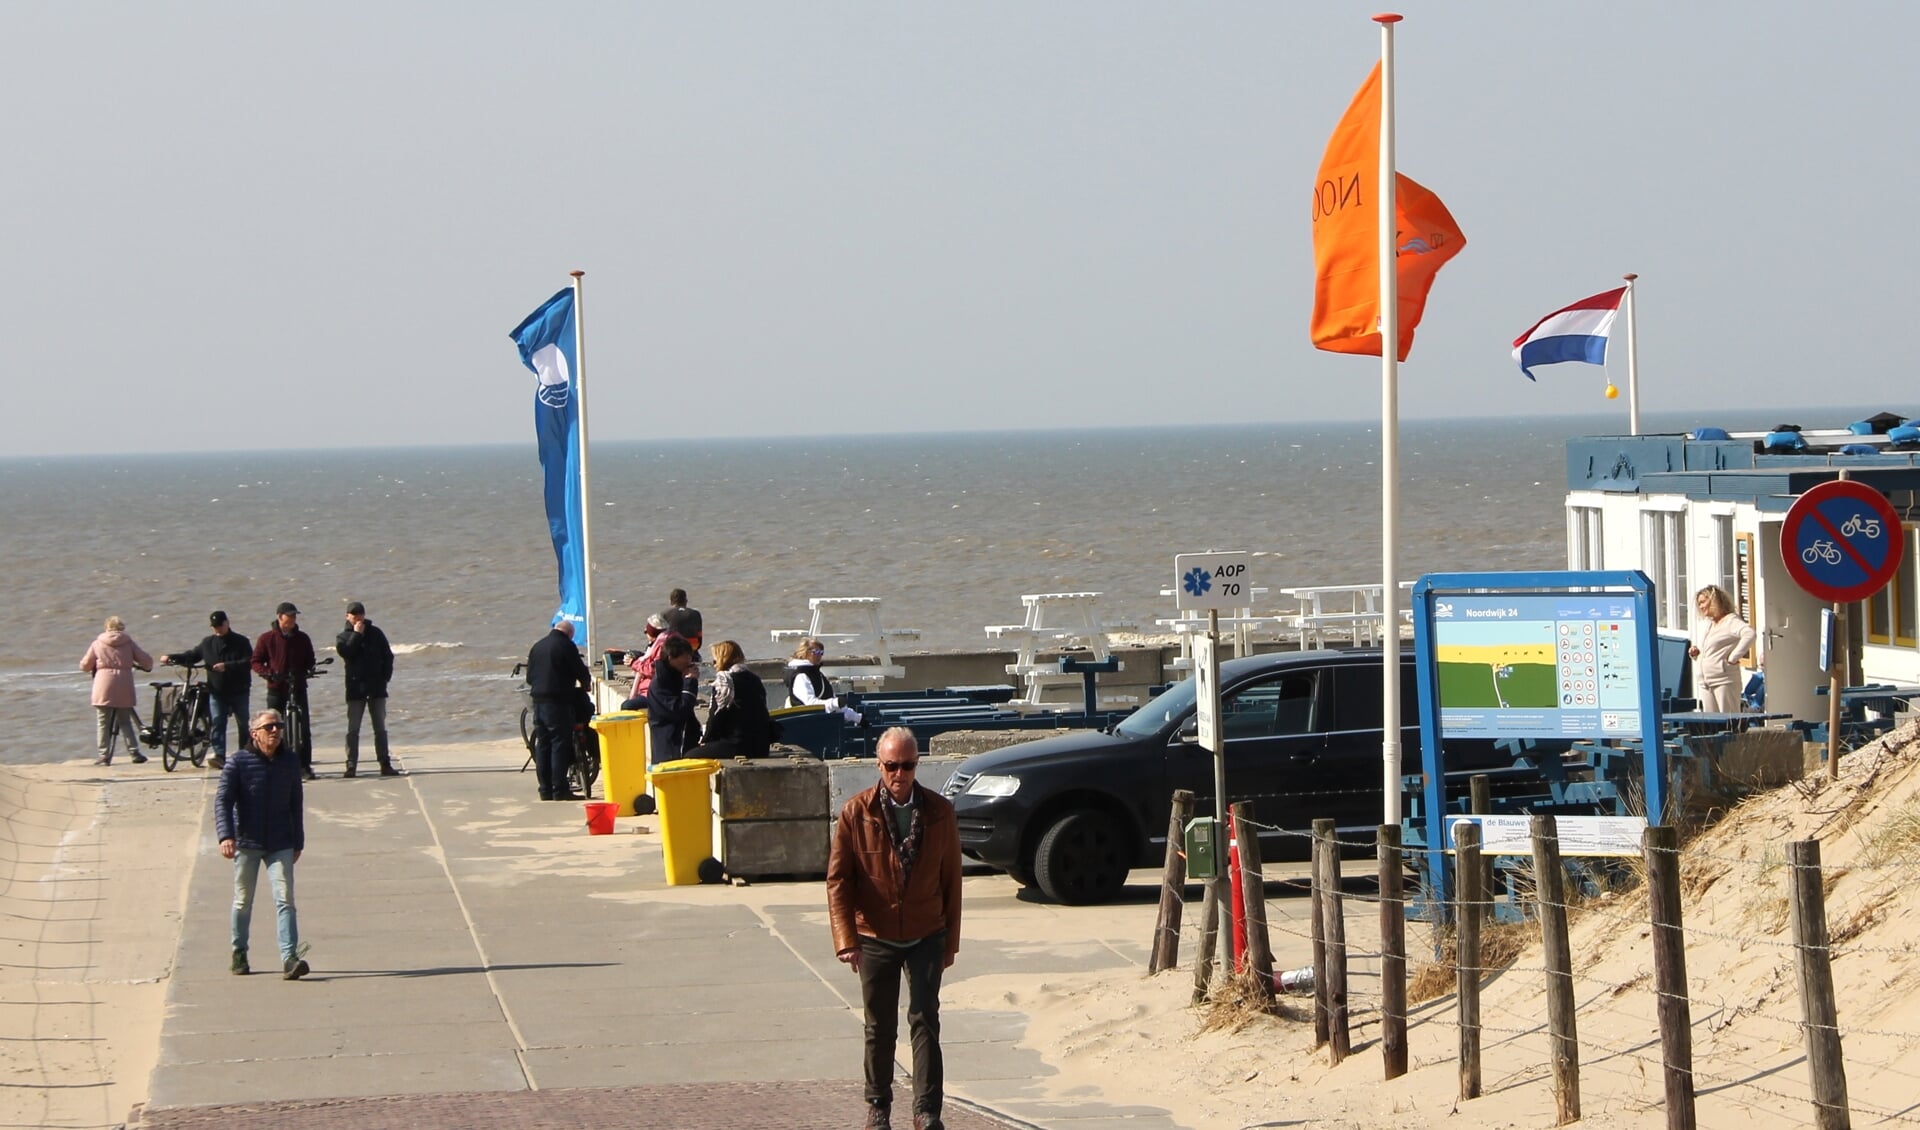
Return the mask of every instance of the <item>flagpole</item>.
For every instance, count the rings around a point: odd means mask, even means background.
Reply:
[[[584,333],[583,270],[570,271],[574,293],[575,369],[573,376],[578,418],[581,513],[582,565],[584,592],[584,615],[581,644],[586,650],[592,667],[591,633],[593,626],[593,588],[588,417],[584,378],[585,364]]]
[[[1380,130],[1378,248],[1382,377],[1382,569],[1381,620],[1383,691],[1383,739],[1382,744],[1383,824],[1401,823],[1401,755],[1399,631],[1397,548],[1399,519],[1397,377],[1399,345],[1395,139],[1394,124],[1394,25],[1403,18],[1398,14],[1384,13],[1372,17],[1381,29],[1381,126]]]
[[[1637,344],[1634,293],[1634,284],[1638,274],[1628,273],[1622,276],[1627,284],[1622,298],[1626,319],[1628,400],[1629,398],[1629,435],[1640,435],[1640,422],[1637,398]]]

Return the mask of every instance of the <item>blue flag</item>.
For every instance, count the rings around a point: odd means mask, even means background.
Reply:
[[[545,506],[558,567],[559,604],[555,619],[574,623],[576,643],[591,654],[586,617],[585,558],[580,467],[580,436],[576,387],[575,298],[572,288],[562,289],[529,316],[511,333],[525,365],[536,374],[534,409],[539,458],[544,474]]]

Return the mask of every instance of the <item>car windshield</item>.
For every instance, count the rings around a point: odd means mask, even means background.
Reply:
[[[1169,723],[1187,716],[1194,710],[1196,694],[1196,680],[1189,679],[1174,684],[1115,726],[1115,733],[1131,738],[1143,738],[1152,736],[1163,730]]]

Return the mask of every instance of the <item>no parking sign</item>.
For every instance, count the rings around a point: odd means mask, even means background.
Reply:
[[[1870,597],[1888,583],[1901,566],[1904,540],[1899,516],[1881,492],[1857,481],[1837,480],[1817,485],[1801,495],[1787,512],[1782,527],[1780,546],[1787,572],[1805,590],[1821,600],[1847,604]]]

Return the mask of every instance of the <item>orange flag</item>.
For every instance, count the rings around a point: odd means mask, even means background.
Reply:
[[[1323,156],[1314,193],[1315,298],[1310,329],[1312,342],[1319,350],[1380,356],[1378,250],[1379,131],[1381,115],[1381,69],[1377,63],[1334,131]],[[1465,238],[1440,198],[1407,176],[1396,173],[1396,234],[1399,319],[1398,360],[1406,360],[1435,275],[1465,244]]]

